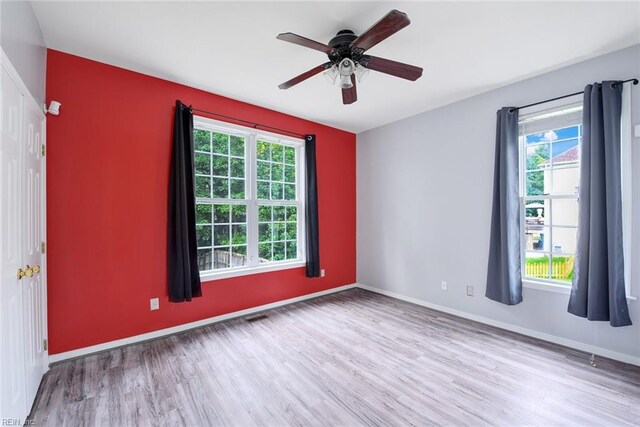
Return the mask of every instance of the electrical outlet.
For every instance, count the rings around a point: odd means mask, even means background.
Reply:
[[[448,285],[447,281],[443,281],[445,280],[441,281],[441,289],[445,291],[448,290]]]
[[[321,277],[325,277],[325,269],[321,269],[320,276]]]
[[[157,298],[154,298],[150,299],[150,311],[159,310],[159,299]]]
[[[474,287],[470,285],[467,285],[466,288],[466,292],[467,296],[473,297],[474,295]]]

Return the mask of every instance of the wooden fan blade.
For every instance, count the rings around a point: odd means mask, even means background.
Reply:
[[[386,59],[373,56],[365,55],[359,64],[366,68],[398,77],[409,80],[414,81],[421,77],[423,72],[422,68],[407,64]]]
[[[347,105],[356,102],[357,100],[356,79],[354,74],[352,74],[351,77],[352,87],[348,89],[342,89],[342,94],[343,104]]]
[[[386,15],[354,40],[350,45],[350,47],[356,47],[365,51],[369,49],[410,24],[410,21],[406,14],[397,10],[392,10]]]
[[[334,49],[327,45],[307,38],[290,32],[280,34],[275,38],[285,41],[299,45],[316,50],[323,52],[327,54],[331,53]]]
[[[302,82],[311,77],[315,75],[324,71],[332,66],[332,62],[327,62],[303,73],[286,82],[283,83],[278,86],[281,89],[287,89]]]

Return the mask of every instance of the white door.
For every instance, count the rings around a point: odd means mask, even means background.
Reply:
[[[17,273],[22,267],[21,208],[22,176],[21,165],[23,122],[22,124],[24,98],[18,82],[14,81],[5,67],[0,65],[1,76],[0,81],[0,267],[0,417],[4,419],[16,419],[24,421],[28,411],[27,407],[25,375],[23,328],[23,298],[22,281],[18,279]]]
[[[43,240],[42,231],[42,197],[43,181],[41,152],[44,140],[45,115],[30,98],[25,100],[25,117],[23,151],[22,230],[22,249],[25,274],[22,280],[23,302],[24,334],[26,377],[26,396],[29,407],[35,398],[42,376],[45,371],[47,354],[44,345],[44,340],[46,335],[44,313],[45,292],[43,280],[42,245]]]

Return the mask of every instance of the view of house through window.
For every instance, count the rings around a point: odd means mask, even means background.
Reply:
[[[565,107],[534,114],[522,116],[520,120],[521,193],[524,222],[523,227],[523,276],[530,279],[568,285],[573,277],[577,235],[580,150],[582,131],[581,119],[582,111],[582,104],[574,104]]]
[[[222,270],[245,269],[271,263],[279,263],[304,260],[301,239],[303,223],[302,207],[303,193],[300,168],[303,150],[302,141],[278,138],[261,134],[252,129],[239,127],[225,127],[207,119],[194,117],[194,148],[196,207],[196,229],[199,268],[201,272],[212,272]]]

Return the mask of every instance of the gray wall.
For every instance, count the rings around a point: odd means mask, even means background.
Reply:
[[[590,322],[567,313],[568,295],[530,288],[524,289],[524,303],[511,307],[494,302],[484,297],[488,253],[494,155],[496,110],[503,106],[519,105],[582,90],[587,83],[609,79],[640,77],[640,44],[625,49],[501,88],[400,121],[359,134],[357,138],[357,275],[359,283],[455,310],[589,345],[593,345],[636,358],[640,356],[640,301],[629,301],[633,327],[613,328],[603,322]],[[640,138],[633,138],[633,227],[632,272],[632,294],[638,296],[640,273]],[[640,86],[626,85],[625,90],[632,88],[632,125],[640,123]],[[465,285],[475,286],[475,297],[466,297]],[[449,291],[443,291],[439,285],[443,279],[448,281]]]
[[[41,31],[30,2],[24,0],[18,1],[0,1],[0,45],[19,74],[33,97],[41,104],[45,99],[46,63],[46,50],[44,41]]]

